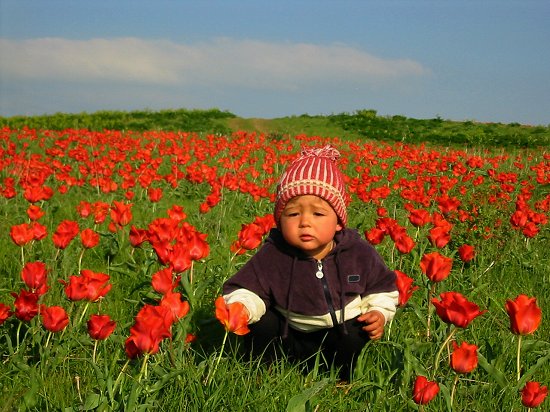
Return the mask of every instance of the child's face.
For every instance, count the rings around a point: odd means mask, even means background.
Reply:
[[[302,250],[307,254],[312,257],[319,260],[325,257],[329,253],[333,246],[332,242],[336,232],[341,230],[342,226],[338,222],[337,216],[330,204],[320,197],[312,195],[305,195],[292,198],[286,205],[282,213],[280,220],[280,229],[287,243]]]

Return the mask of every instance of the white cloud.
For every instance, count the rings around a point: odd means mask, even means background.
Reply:
[[[420,63],[409,59],[386,59],[343,44],[319,45],[303,43],[281,43],[223,38],[196,44],[177,43],[165,40],[147,40],[135,38],[72,40],[57,38],[42,38],[40,39],[16,40],[0,39],[0,75],[6,79],[26,80],[45,79],[68,81],[110,81],[165,85],[206,84],[213,86],[236,86],[267,89],[278,88],[292,90],[303,84],[338,81],[362,84],[380,81],[422,76],[431,72]]]

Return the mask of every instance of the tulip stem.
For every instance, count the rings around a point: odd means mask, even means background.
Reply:
[[[456,388],[459,380],[459,375],[456,375],[453,385],[450,397],[450,401],[451,409],[452,409],[453,402]]]
[[[123,374],[130,361],[131,360],[127,360],[126,362],[121,369],[121,370],[114,383],[112,392],[115,393],[116,389],[119,384],[121,379],[124,375]]]
[[[89,306],[90,302],[88,301],[84,307],[79,318],[77,325],[76,325],[77,327],[80,326]]]
[[[431,335],[430,331],[431,325],[432,305],[431,301],[433,296],[435,292],[436,284],[434,283],[428,290],[427,315],[427,331],[426,335],[428,340],[429,340]]]
[[[442,352],[447,346],[450,341],[454,335],[457,329],[453,328],[442,345],[437,353],[434,364],[434,374],[436,370],[437,372],[440,357]]]
[[[23,322],[21,321],[20,320],[17,328],[16,337],[16,353],[19,349],[20,341],[20,333],[22,325]]]
[[[147,370],[147,366],[148,362],[149,354],[147,351],[144,356],[143,362],[142,365],[138,379],[138,382],[141,382],[141,378],[144,377],[147,379],[147,374],[148,374]]]
[[[48,332],[48,334],[45,345],[44,346],[45,349],[47,349],[49,345],[49,343],[53,333],[51,332],[52,331]]]
[[[519,335],[518,338],[517,357],[516,361],[517,367],[517,380],[519,381],[521,377],[521,366],[520,359],[521,351],[522,335]]]
[[[78,273],[82,272],[81,271],[81,265],[85,249],[82,249],[82,250],[79,257],[78,266]]]
[[[96,354],[98,342],[97,338],[94,343],[93,354],[93,362],[95,365],[96,361]]]
[[[208,384],[211,378],[213,378],[213,377],[221,359],[229,332],[226,329],[225,333],[221,348],[219,354],[212,370],[211,369],[211,373],[209,372],[205,381],[205,385],[209,385]]]

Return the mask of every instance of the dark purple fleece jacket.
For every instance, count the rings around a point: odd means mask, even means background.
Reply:
[[[228,294],[237,289],[244,288],[257,294],[264,302],[267,308],[278,306],[286,310],[308,316],[324,315],[339,310],[359,295],[363,297],[370,294],[396,291],[395,273],[388,268],[372,245],[362,238],[356,230],[346,228],[336,234],[334,239],[336,244],[332,251],[322,260],[324,279],[317,278],[318,262],[287,243],[278,229],[273,229],[260,249],[238,272],[223,284],[223,295]]]

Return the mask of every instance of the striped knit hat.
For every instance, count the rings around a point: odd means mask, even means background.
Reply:
[[[277,195],[275,205],[274,216],[278,226],[281,215],[288,201],[297,196],[304,195],[315,195],[320,197],[330,204],[338,217],[339,223],[344,227],[347,223],[347,213],[346,209],[347,197],[343,175],[336,164],[340,154],[335,148],[328,145],[321,148],[303,148],[300,155],[285,171],[281,177],[277,186]]]

